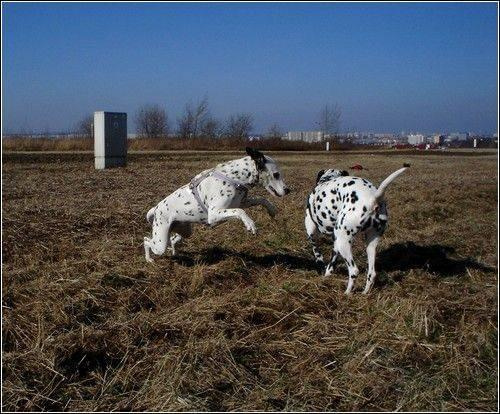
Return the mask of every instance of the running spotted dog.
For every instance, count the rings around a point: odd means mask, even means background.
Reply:
[[[351,245],[353,237],[360,232],[365,233],[367,245],[368,267],[366,284],[363,294],[369,292],[375,280],[375,259],[376,247],[385,230],[388,218],[386,204],[383,198],[387,186],[407,168],[402,168],[389,175],[377,190],[370,182],[363,178],[350,176],[347,171],[330,169],[320,171],[317,176],[316,186],[313,192],[309,195],[305,217],[305,226],[317,263],[324,269],[324,260],[316,245],[316,236],[320,233],[332,236],[334,244],[331,260],[325,270],[325,277],[330,276],[339,253],[344,259],[349,271],[349,280],[345,293],[349,294],[353,287],[355,279],[359,272],[352,256]]]
[[[274,217],[276,213],[276,207],[265,198],[248,196],[248,190],[259,183],[270,193],[276,196],[284,196],[290,192],[289,188],[284,183],[281,172],[276,162],[270,157],[263,154],[257,150],[246,147],[248,156],[220,164],[212,169],[206,170],[194,177],[192,181],[178,189],[148,211],[146,218],[152,226],[152,238],[144,237],[145,258],[149,262],[153,261],[150,254],[162,255],[168,247],[172,252],[172,256],[176,254],[175,246],[184,238],[188,238],[192,233],[192,223],[198,223],[207,224],[212,226],[231,218],[237,218],[241,220],[249,231],[256,235],[256,227],[254,222],[242,208],[258,205],[265,207],[270,216]]]

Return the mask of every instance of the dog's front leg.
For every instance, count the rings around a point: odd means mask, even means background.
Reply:
[[[310,215],[309,210],[306,210],[305,225],[306,230],[308,239],[313,251],[318,269],[317,269],[320,274],[324,271],[324,258],[317,246],[316,242],[316,238],[319,232],[317,227],[313,220],[312,220]]]
[[[241,206],[244,208],[250,207],[258,205],[265,207],[269,215],[273,218],[274,218],[277,212],[276,208],[271,202],[266,199],[262,197],[248,197],[242,202]]]
[[[227,209],[217,208],[208,208],[208,219],[207,221],[209,225],[213,225],[226,220],[230,218],[237,218],[241,220],[244,224],[248,231],[255,235],[257,230],[254,221],[247,215],[245,211],[239,208],[231,208]]]

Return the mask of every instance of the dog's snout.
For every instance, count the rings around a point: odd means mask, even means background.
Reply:
[[[284,190],[285,195],[289,194],[291,192],[290,188],[286,187]]]

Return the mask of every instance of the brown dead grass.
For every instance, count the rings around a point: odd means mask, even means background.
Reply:
[[[93,139],[81,138],[40,138],[21,137],[17,138],[2,138],[2,147],[3,151],[84,151],[84,150],[88,151],[93,150],[94,144]]]
[[[177,258],[161,257],[152,265],[144,261],[142,239],[150,231],[144,217],[149,208],[201,170],[242,153],[131,155],[127,169],[94,171],[91,154],[5,155],[3,166],[3,408],[7,410],[245,410],[497,410],[497,197],[496,156],[468,157],[350,154],[274,154],[293,192],[284,199],[273,199],[281,212],[273,222],[260,208],[249,211],[260,229],[257,237],[250,236],[239,222],[229,222],[213,229],[198,227]],[[341,264],[332,278],[323,282],[316,274],[303,229],[304,201],[319,169],[327,167],[345,168],[357,162],[369,169],[357,174],[378,183],[406,161],[413,166],[388,189],[390,223],[378,251],[378,283],[370,295],[343,296],[347,270]],[[354,255],[363,272],[366,266],[362,243],[357,244]]]
[[[129,151],[186,150],[193,150],[214,151],[227,150],[238,151],[246,146],[253,146],[258,145],[261,150],[289,151],[313,151],[324,150],[326,144],[322,142],[309,143],[302,141],[290,141],[277,138],[266,139],[256,142],[243,139],[227,138],[212,139],[208,138],[199,138],[187,139],[173,137],[156,139],[146,138],[129,139],[127,143]],[[2,139],[2,147],[4,151],[93,151],[94,139],[82,138],[42,138],[20,137],[10,137]],[[342,149],[349,149],[355,147],[350,144],[334,143],[331,148]],[[356,148],[364,147],[357,144]]]

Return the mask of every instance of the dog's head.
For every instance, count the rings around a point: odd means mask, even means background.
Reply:
[[[283,180],[281,171],[278,165],[271,157],[267,156],[255,149],[247,147],[246,152],[252,159],[254,161],[259,174],[259,182],[267,191],[273,195],[281,197],[289,193],[290,189],[285,184]]]
[[[320,170],[317,175],[316,184],[322,183],[330,180],[336,178],[344,176],[348,176],[349,174],[348,172],[344,170],[328,169],[326,170]]]

